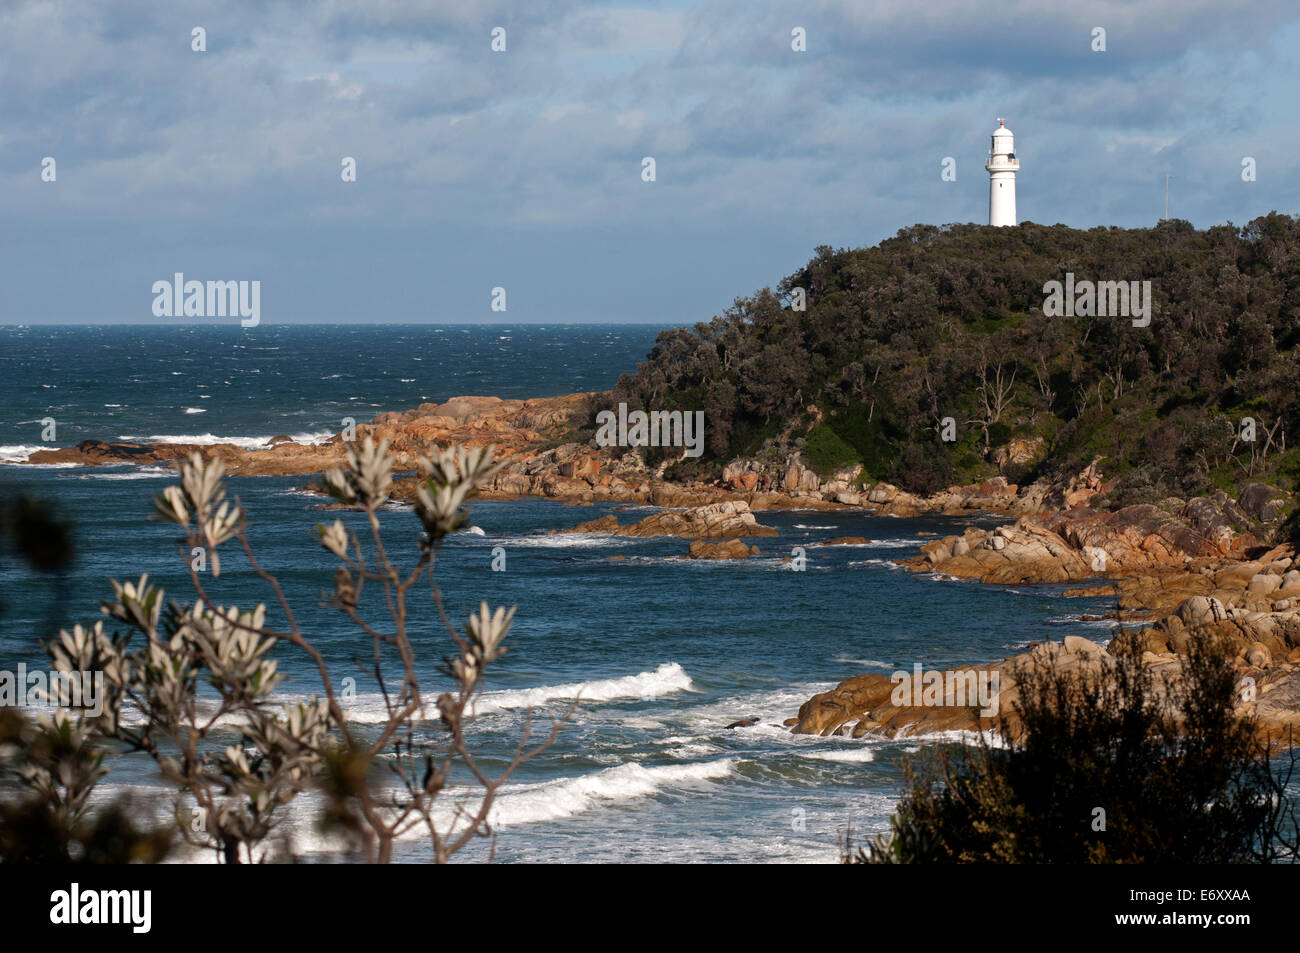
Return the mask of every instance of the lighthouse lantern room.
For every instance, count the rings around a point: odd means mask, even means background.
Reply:
[[[1005,120],[998,119],[999,127],[993,132],[990,150],[986,163],[986,168],[990,176],[989,225],[994,226],[1015,226],[1017,222],[1015,190],[1016,172],[1021,168],[1015,150],[1013,133],[1005,127]]]

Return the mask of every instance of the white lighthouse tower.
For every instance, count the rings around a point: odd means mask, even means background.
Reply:
[[[998,118],[999,126],[993,133],[989,155],[986,162],[986,168],[990,176],[989,225],[994,226],[1017,226],[1015,190],[1016,171],[1021,167],[1015,153],[1013,133],[1005,127],[1005,120]]]

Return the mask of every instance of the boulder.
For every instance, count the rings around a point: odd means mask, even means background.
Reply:
[[[1247,586],[1247,592],[1259,595],[1266,595],[1281,588],[1282,582],[1282,576],[1270,574],[1256,574],[1250,580]]]
[[[1277,518],[1281,507],[1283,495],[1278,489],[1262,484],[1250,484],[1242,489],[1236,504],[1240,510],[1253,519],[1260,522],[1271,522]]]
[[[898,488],[892,485],[885,483],[880,483],[872,487],[867,496],[868,501],[875,504],[885,504],[891,502],[898,494]]]
[[[1065,650],[1072,653],[1102,654],[1106,651],[1104,647],[1083,637],[1071,635],[1065,637],[1063,644]]]
[[[601,533],[614,533],[619,527],[618,518],[611,514],[587,521],[565,530],[548,530],[548,535],[562,534]]]
[[[1178,606],[1176,613],[1180,620],[1188,627],[1210,624],[1221,621],[1227,618],[1227,611],[1222,602],[1215,598],[1208,598],[1204,596],[1195,596],[1188,599]]]
[[[701,540],[693,541],[690,545],[687,558],[697,559],[724,560],[746,558],[760,554],[757,546],[750,546],[738,539],[729,539],[723,541],[712,543]]]

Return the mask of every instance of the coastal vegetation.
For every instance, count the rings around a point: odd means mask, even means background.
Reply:
[[[1003,731],[996,746],[984,738],[975,745],[940,745],[906,763],[906,788],[889,832],[845,853],[844,860],[855,863],[1249,863],[1294,862],[1300,855],[1296,800],[1287,793],[1296,757],[1270,760],[1270,745],[1238,711],[1239,679],[1223,646],[1208,634],[1192,640],[1180,680],[1165,684],[1143,662],[1138,648],[1115,650],[1112,664],[1081,674],[1046,665],[1020,673],[1016,731]]]
[[[1230,224],[1199,230],[1182,220],[1166,220],[1149,229],[1082,229],[1026,223],[1016,228],[916,225],[873,247],[849,250],[820,246],[810,262],[775,286],[740,299],[709,322],[662,332],[648,359],[591,404],[591,415],[624,402],[635,408],[705,410],[707,425],[706,453],[668,469],[668,478],[715,478],[729,460],[797,450],[819,474],[861,463],[861,482],[887,481],[919,495],[1001,474],[1014,484],[1073,475],[1103,456],[1115,505],[1210,494],[1255,481],[1292,489],[1300,475],[1300,448],[1288,443],[1300,416],[1300,221],[1274,212],[1239,228]],[[1154,311],[1147,327],[1125,315],[1047,315],[1045,287],[1069,274],[1091,282],[1150,280]],[[944,441],[945,418],[956,427]]]

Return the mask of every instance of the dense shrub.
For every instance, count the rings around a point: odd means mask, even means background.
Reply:
[[[1285,793],[1295,759],[1280,774],[1250,722],[1235,715],[1236,675],[1220,649],[1205,638],[1193,642],[1183,677],[1169,692],[1167,705],[1154,677],[1132,649],[1121,653],[1112,669],[1090,678],[1052,668],[1033,670],[1022,681],[1018,710],[1024,733],[1005,739],[1006,746],[947,746],[907,764],[907,788],[888,836],[880,836],[846,860],[868,863],[1235,863],[1296,859],[1296,805]]]

